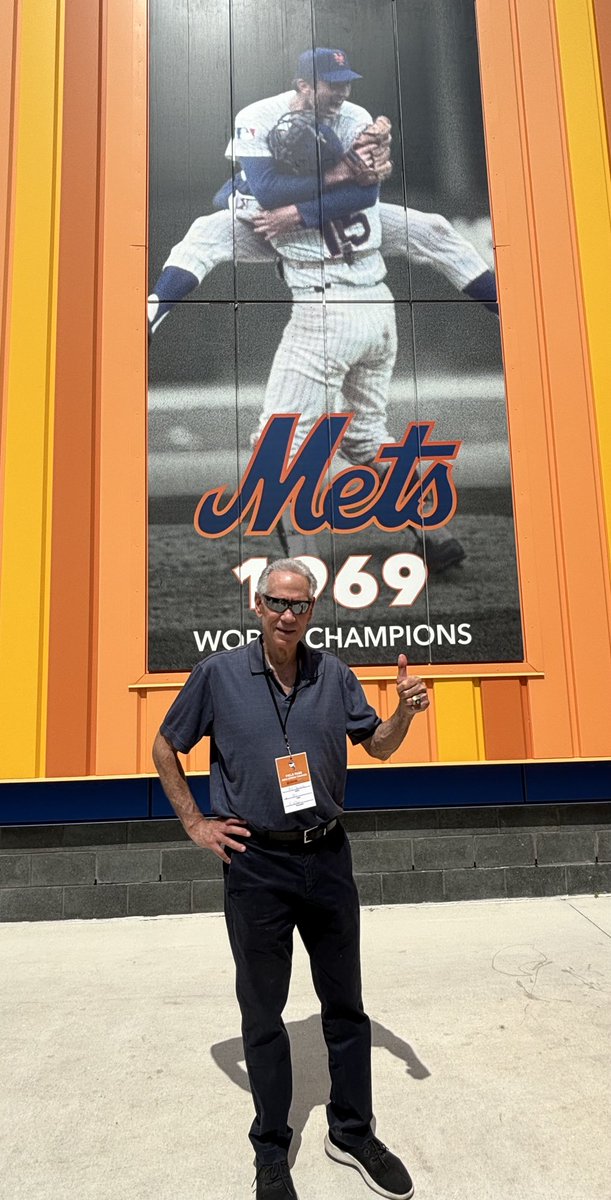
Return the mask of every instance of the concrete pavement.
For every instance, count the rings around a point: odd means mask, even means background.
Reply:
[[[414,1176],[417,1200],[611,1200],[609,1032],[611,1024],[611,895],[384,907],[363,911],[363,955],[366,1005],[373,1021],[375,1102],[378,1135],[405,1158]],[[2,1057],[0,1099],[0,1197],[9,1200],[248,1200],[254,1174],[247,1131],[252,1111],[242,1061],[232,967],[222,916],[214,915],[0,926],[0,1033]],[[325,1056],[306,957],[298,945],[286,1019],[292,1039],[296,1097],[292,1121],[295,1131],[293,1176],[300,1200],[365,1200],[373,1195],[355,1171],[328,1161],[322,1149],[327,1082]]]

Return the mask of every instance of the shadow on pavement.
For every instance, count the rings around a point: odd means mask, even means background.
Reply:
[[[314,1014],[305,1019],[286,1023],[290,1038],[293,1069],[294,1093],[290,1116],[290,1123],[294,1132],[289,1161],[293,1164],[301,1144],[303,1131],[313,1109],[328,1102],[329,1079],[326,1067],[326,1051],[319,1014]],[[415,1080],[424,1080],[431,1074],[408,1043],[378,1022],[371,1019],[372,1046],[384,1048],[406,1065],[406,1075]],[[243,1065],[243,1050],[241,1038],[235,1037],[211,1046],[211,1056],[216,1064],[234,1084],[246,1091],[250,1091],[247,1073]]]

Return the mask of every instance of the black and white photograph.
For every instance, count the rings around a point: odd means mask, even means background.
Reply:
[[[312,646],[339,652],[349,665],[391,665],[403,651],[411,663],[509,663],[523,660],[499,305],[495,276],[473,0],[341,0],[327,5],[300,0],[253,5],[245,0],[150,0],[149,266],[148,667],[152,672],[189,670],[200,658],[257,636],[253,593],[263,567],[279,557],[304,557],[318,581],[318,598],[308,637]]]

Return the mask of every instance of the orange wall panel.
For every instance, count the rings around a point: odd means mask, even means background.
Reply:
[[[527,99],[520,121],[520,144],[528,185],[526,209],[535,246],[534,279],[542,374],[542,394],[546,436],[540,443],[522,430],[512,442],[516,475],[524,449],[532,440],[538,451],[529,480],[537,531],[538,579],[542,602],[540,616],[545,680],[533,695],[533,747],[536,757],[605,754],[609,735],[606,714],[611,706],[611,653],[608,604],[608,567],[602,539],[603,512],[600,482],[593,467],[596,450],[595,423],[583,337],[579,269],[575,246],[566,163],[566,144],[558,86],[558,66],[550,7],[512,2],[509,7],[512,37],[520,70],[516,94]],[[512,344],[503,332],[508,358],[513,344],[521,343],[523,324],[516,293]],[[503,168],[507,196],[518,177],[505,157]],[[482,30],[493,15],[489,0],[478,8]],[[491,175],[493,207],[495,170],[491,151]],[[548,470],[540,451],[547,446]],[[509,210],[520,211],[518,195],[514,208],[509,200]],[[506,121],[500,128],[499,141],[510,123]],[[487,26],[492,43],[499,34]],[[509,241],[511,257],[520,251]],[[512,286],[519,286],[514,266]],[[530,289],[524,280],[519,295]],[[510,416],[514,413],[510,391]]]
[[[482,680],[481,685],[481,692],[486,758],[492,760],[521,760],[531,756],[530,736],[527,701],[527,685],[519,679],[499,679],[495,680]]]
[[[153,773],[154,769],[151,752],[153,743],[161,723],[175,696],[164,690],[155,690],[148,693],[138,692],[139,720],[139,760],[138,770],[145,773]]]
[[[363,687],[368,701],[384,720],[388,714],[388,703],[386,685],[382,683],[362,681]],[[349,765],[353,766],[360,765],[371,765],[372,759],[360,745],[353,746],[349,744],[348,757]]]
[[[146,478],[145,327],[146,261],[146,87],[147,44],[144,7],[136,1],[107,0],[103,34],[102,247],[99,262],[99,343],[96,524],[97,594],[95,661],[97,689],[92,721],[95,742],[94,771],[100,775],[137,769],[138,737],[137,699],[128,689],[145,671],[146,623]]]
[[[187,769],[192,771],[203,772],[209,771],[210,763],[210,744],[209,739],[203,739],[192,751],[187,758]]]
[[[501,324],[507,390],[519,566],[527,660],[546,675],[552,685],[545,688],[541,698],[537,753],[552,756],[559,742],[573,754],[573,733],[569,711],[562,700],[567,687],[567,671],[562,651],[563,616],[559,591],[551,480],[553,466],[542,399],[547,382],[542,313],[543,299],[536,240],[534,199],[529,184],[529,146],[526,134],[525,104],[514,5],[479,1],[477,10],[486,139],[491,191],[491,205],[502,317]],[[562,186],[562,176],[551,183]]]
[[[61,185],[62,195],[58,273],[58,298],[52,528],[47,747],[47,774],[51,776],[88,774],[90,769],[90,747],[93,587],[92,533],[95,450],[95,394],[96,278],[98,247],[99,133],[99,14],[96,7],[69,0],[66,7]]]

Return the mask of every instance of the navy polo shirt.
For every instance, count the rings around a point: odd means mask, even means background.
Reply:
[[[297,681],[291,695],[284,695],[263,658],[261,638],[240,648],[211,655],[195,667],[161,726],[161,732],[179,752],[187,753],[204,735],[211,738],[210,792],[212,812],[217,816],[243,818],[252,828],[280,831],[313,827],[342,814],[347,763],[346,735],[355,745],[371,737],[381,720],[367,701],[362,687],[353,672],[334,655],[310,649],[300,642]],[[292,753],[307,752],[317,807],[285,814],[274,760],[288,752],[271,688],[283,723],[286,717],[286,731]]]

